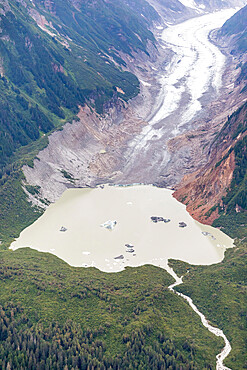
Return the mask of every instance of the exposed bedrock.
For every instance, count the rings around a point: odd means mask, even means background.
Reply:
[[[36,185],[41,187],[39,196],[53,202],[68,188],[73,187],[81,187],[94,186],[98,183],[109,182],[115,176],[123,161],[123,153],[129,139],[140,131],[145,122],[131,114],[131,109],[124,102],[117,100],[112,107],[108,107],[108,114],[103,118],[90,110],[87,106],[81,109],[78,115],[80,121],[75,121],[71,124],[67,123],[62,130],[54,133],[49,137],[49,143],[47,147],[39,153],[38,157],[34,160],[34,164],[33,168],[26,166],[22,167],[27,182],[32,185]],[[36,204],[38,200],[32,199]]]

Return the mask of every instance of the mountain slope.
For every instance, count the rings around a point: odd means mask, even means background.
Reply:
[[[228,38],[227,42],[230,43],[230,46],[232,54],[245,54],[247,49],[247,26],[246,22],[247,14],[247,5],[246,5],[227,21],[225,23],[219,31],[217,36],[220,38],[224,37]]]
[[[247,114],[247,102],[242,107],[237,110],[227,121],[220,132],[217,135],[209,150],[209,160],[207,165],[192,175],[188,175],[184,181],[184,185],[173,194],[176,198],[186,204],[189,212],[197,219],[206,223],[211,223],[218,217],[220,213],[237,213],[241,212],[245,213],[247,209],[246,176],[246,150]]]
[[[103,112],[103,104],[114,96],[118,95],[127,100],[139,93],[139,83],[136,76],[121,69],[126,63],[118,56],[120,52],[130,54],[139,50],[147,52],[148,41],[154,43],[154,37],[147,27],[158,15],[145,1],[139,0],[135,9],[132,2],[122,1],[116,5],[103,1],[97,3],[84,1],[72,2],[64,0],[57,3],[38,1],[31,3],[13,1],[4,2],[0,20],[1,31],[0,38],[0,70],[2,78],[0,80],[0,121],[0,163],[1,167],[8,162],[14,150],[19,147],[38,139],[42,133],[48,133],[55,127],[74,117],[78,110],[78,105],[83,105],[86,101],[99,112]],[[143,12],[143,17],[138,13],[139,9]]]
[[[211,224],[213,221],[215,226],[227,226],[232,236],[244,236],[246,231],[243,227],[247,221],[247,194],[246,190],[247,168],[246,155],[247,109],[247,103],[245,103],[230,116],[207,149],[208,163],[195,173],[186,176],[181,187],[174,194],[175,197],[186,204],[189,211],[196,219]],[[235,81],[235,85],[243,86],[241,93],[243,102],[246,100],[246,68],[247,50],[244,45],[247,35],[246,19],[247,5],[234,15],[231,19],[227,21],[219,31],[217,35],[217,40],[227,48],[239,61],[240,70]],[[219,220],[215,221],[219,216]]]
[[[225,23],[218,33],[218,39],[219,41],[223,39],[230,50],[232,55],[236,56],[240,60],[241,72],[238,81],[247,80],[247,25],[246,21],[247,15],[247,5],[241,9],[232,17]]]

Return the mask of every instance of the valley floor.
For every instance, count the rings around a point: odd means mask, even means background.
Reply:
[[[24,177],[13,178],[10,187],[7,182],[0,196],[3,201],[3,212],[11,210],[8,216],[2,215],[7,228],[1,235],[7,232],[6,243],[41,214],[41,208],[29,210],[25,195],[36,205],[44,209],[52,202],[56,201],[68,187],[91,187],[101,183],[131,183],[142,182],[174,187],[186,173],[196,169],[208,160],[204,143],[210,143],[215,134],[223,125],[226,117],[238,107],[244,98],[239,95],[241,85],[234,87],[233,82],[239,71],[235,69],[236,64],[228,65],[229,60],[208,38],[210,31],[224,22],[234,11],[227,10],[187,21],[160,32],[160,53],[152,66],[147,63],[147,71],[139,71],[139,78],[143,81],[141,94],[128,105],[118,99],[108,105],[108,113],[103,118],[86,106],[80,109],[78,122],[67,123],[63,129],[52,134],[47,147],[39,152],[32,166],[23,166]],[[85,270],[69,266],[54,256],[26,249],[13,252],[7,251],[1,252],[0,284],[1,290],[0,302],[1,306],[0,361],[1,368],[95,368],[162,368],[210,369],[215,367],[215,355],[220,353],[224,343],[206,330],[187,304],[168,289],[173,280],[165,271],[153,266],[129,268],[116,275],[106,275],[93,268]],[[204,267],[192,266],[172,260],[171,264],[179,276],[186,272],[185,284],[177,289],[190,296],[212,324],[223,329],[233,348],[226,363],[236,370],[247,366],[244,356],[246,289],[244,262],[246,255],[246,245],[240,243],[237,248],[227,252],[227,257],[221,264]],[[153,97],[145,107],[145,99],[156,92],[157,99]],[[17,222],[15,228],[9,219],[13,214]],[[8,195],[8,204],[4,197],[4,189]],[[18,185],[18,192],[12,196]]]

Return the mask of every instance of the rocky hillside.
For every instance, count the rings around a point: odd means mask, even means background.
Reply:
[[[32,2],[26,1],[5,0],[1,2],[0,23],[0,77],[0,164],[1,168],[12,161],[12,154],[18,148],[38,139],[44,134],[74,117],[78,111],[78,106],[87,103],[101,114],[104,103],[115,96],[119,96],[126,101],[139,93],[139,83],[136,77],[125,70],[125,63],[120,54],[130,54],[140,51],[148,54],[147,45],[155,42],[153,35],[148,29],[158,16],[154,9],[144,0],[137,0],[135,7],[132,1],[124,0],[120,1],[117,5],[111,1],[75,1],[63,0],[58,2],[37,0]]]
[[[246,4],[245,0],[241,0],[237,1],[233,0],[196,0],[194,1],[190,1],[188,2],[193,3],[202,8],[204,8],[208,10],[212,10],[225,8],[232,7],[241,7],[245,5]]]
[[[247,21],[246,23],[247,15],[247,5],[246,5],[230,19],[226,22],[222,28],[218,33],[218,39],[224,40],[224,41],[230,48],[232,54],[240,60],[241,72],[237,81],[238,83],[242,80],[247,81]],[[243,91],[247,91],[247,87],[245,87]]]
[[[246,54],[247,46],[247,24],[246,20],[247,16],[247,5],[241,9],[223,25],[223,27],[219,30],[218,35],[219,39],[224,37],[227,44],[228,43],[231,49],[231,53],[235,55],[242,55]]]
[[[231,116],[229,118],[221,130],[217,135],[209,150],[209,162],[202,169],[191,175],[187,175],[182,186],[173,194],[176,198],[186,204],[189,211],[195,218],[206,223],[210,224],[218,217],[220,212],[239,212],[247,209],[246,184],[246,142],[247,120],[247,102],[242,107]]]
[[[195,218],[209,224],[222,225],[230,218],[237,219],[239,224],[244,224],[246,220],[247,203],[246,180],[247,179],[246,168],[247,151],[246,144],[247,118],[247,103],[243,103],[241,107],[232,114],[207,148],[208,163],[199,170],[192,174],[186,176],[183,180],[182,184],[174,194],[176,198],[186,204],[189,211]],[[235,82],[235,86],[241,84],[242,88],[240,92],[242,96],[242,101],[246,101],[246,62],[244,62],[247,57],[245,44],[247,35],[246,19],[247,11],[247,7],[244,7],[229,20],[224,25],[218,33],[218,40],[229,50],[232,55],[239,60],[239,71]],[[221,221],[215,221],[219,216]]]
[[[164,17],[165,21],[171,22],[175,22],[205,13],[232,7],[242,7],[246,4],[246,0],[147,0],[157,11],[160,15]]]
[[[245,0],[180,0],[181,3],[185,6],[192,10],[197,12],[210,11],[220,10],[221,9],[233,7],[242,7],[246,4]]]

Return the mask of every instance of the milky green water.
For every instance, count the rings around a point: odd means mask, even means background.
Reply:
[[[219,230],[199,223],[188,214],[184,206],[172,197],[172,191],[148,185],[137,185],[127,187],[107,186],[90,189],[68,189],[57,202],[51,205],[39,219],[23,231],[18,239],[12,243],[11,248],[30,247],[39,251],[52,253],[73,266],[94,266],[103,271],[110,272],[120,271],[126,266],[137,266],[149,263],[166,269],[168,258],[178,259],[194,264],[210,264],[219,262],[223,259],[225,249],[233,246],[233,240]],[[160,216],[171,219],[170,223],[152,223],[150,216]],[[118,222],[112,230],[108,230],[100,225],[109,220]],[[133,245],[134,253],[129,253],[125,244]],[[186,223],[187,227],[181,229],[178,225],[182,221]],[[202,235],[206,231],[215,237]],[[60,231],[62,225],[66,228],[65,232]],[[124,259],[114,259],[122,255]]]

